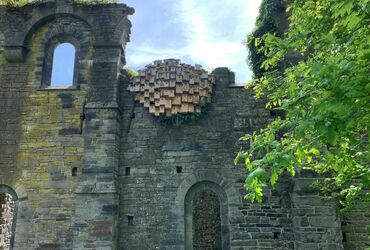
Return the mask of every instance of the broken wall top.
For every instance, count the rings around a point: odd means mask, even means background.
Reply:
[[[76,4],[63,1],[56,1],[37,4],[32,4],[21,7],[0,7],[0,37],[4,37],[3,45],[5,52],[6,59],[9,61],[16,61],[23,62],[27,54],[29,45],[28,43],[33,34],[42,26],[46,23],[52,20],[56,20],[66,18],[72,18],[86,23],[87,26],[91,27],[94,37],[94,46],[123,46],[129,39],[131,24],[127,17],[134,13],[134,9],[124,4],[102,4],[94,5]]]

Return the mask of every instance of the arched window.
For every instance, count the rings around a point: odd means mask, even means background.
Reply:
[[[50,87],[70,87],[74,85],[75,62],[76,52],[75,46],[70,43],[60,43],[55,49],[53,55],[52,71],[51,78],[51,82]]]
[[[17,198],[13,190],[6,186],[0,186],[0,249],[13,249],[15,233],[15,221],[17,210]]]
[[[184,209],[185,215],[185,249],[194,250],[206,249],[219,250],[225,250],[230,249],[228,212],[228,206],[226,194],[220,186],[212,182],[204,181],[192,186],[188,191],[185,197],[185,205]]]

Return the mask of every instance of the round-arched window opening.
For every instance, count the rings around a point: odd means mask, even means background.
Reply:
[[[50,87],[70,87],[74,85],[75,61],[76,53],[76,49],[74,45],[70,43],[60,43],[55,49],[53,55],[53,62],[52,67],[51,82]]]
[[[184,205],[184,209],[185,249],[193,250],[204,249],[221,250],[230,249],[230,237],[228,213],[228,200],[225,192],[218,184],[207,181],[203,181],[197,183],[190,187],[185,196]]]
[[[15,233],[15,221],[17,209],[16,202],[16,197],[7,192],[0,192],[0,249],[13,249]]]

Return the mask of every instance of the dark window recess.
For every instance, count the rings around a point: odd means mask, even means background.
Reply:
[[[130,215],[127,216],[128,220],[128,225],[131,226],[134,224],[134,216]]]
[[[132,113],[132,116],[131,116],[133,120],[135,117],[135,113]]]
[[[280,232],[274,232],[273,234],[273,238],[276,239],[278,239],[280,235]]]
[[[343,234],[342,232],[343,242],[347,242],[346,234],[344,232]]]
[[[178,173],[182,173],[182,167],[181,166],[177,166],[176,169],[177,174]]]
[[[126,167],[125,170],[125,176],[130,176],[130,167]]]
[[[77,167],[73,167],[75,168],[72,168],[72,176],[77,176],[78,172],[78,168]]]

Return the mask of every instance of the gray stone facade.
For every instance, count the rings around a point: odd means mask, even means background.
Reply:
[[[266,193],[262,204],[251,204],[244,201],[245,191],[242,186],[246,173],[242,168],[234,167],[232,161],[242,144],[237,140],[243,135],[260,129],[273,119],[269,111],[265,110],[263,100],[255,101],[252,93],[234,85],[234,75],[226,67],[214,70],[216,81],[211,103],[200,119],[179,124],[167,124],[152,115],[140,104],[134,101],[134,97],[127,89],[129,81],[123,72],[125,45],[128,41],[131,25],[127,17],[135,11],[123,4],[112,4],[97,6],[71,4],[65,1],[29,6],[15,9],[0,7],[0,192],[12,195],[16,207],[14,223],[15,227],[14,249],[193,249],[192,220],[193,198],[199,190],[210,190],[219,197],[220,205],[221,249],[362,249],[369,245],[367,227],[370,223],[369,213],[366,204],[349,214],[341,215],[335,203],[324,202],[309,184],[317,177],[309,173],[300,173],[294,178],[284,177],[276,189]],[[70,42],[77,48],[76,75],[72,88],[49,88],[52,47],[61,42]]]

